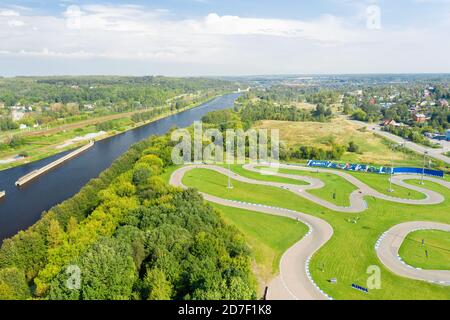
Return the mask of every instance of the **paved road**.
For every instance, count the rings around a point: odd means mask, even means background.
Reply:
[[[411,175],[396,175],[392,177],[392,183],[424,194],[427,198],[419,200],[414,200],[392,197],[379,192],[370,187],[353,176],[343,171],[327,169],[320,169],[293,165],[279,164],[279,168],[302,171],[313,172],[319,172],[338,175],[358,188],[350,194],[350,206],[346,207],[338,206],[330,202],[304,191],[315,189],[321,189],[325,184],[319,179],[299,175],[276,173],[277,176],[298,180],[306,181],[310,185],[302,186],[279,183],[264,182],[255,183],[258,184],[271,185],[281,187],[331,210],[339,212],[357,213],[365,211],[368,207],[363,197],[370,196],[396,203],[422,205],[432,205],[441,203],[445,200],[442,195],[431,190],[408,184],[403,180],[411,179],[415,177]],[[429,177],[424,177],[424,179],[440,184],[450,189],[450,182],[440,179]],[[263,170],[255,168],[254,165],[248,164],[243,166],[247,170],[262,173]],[[249,179],[243,179],[234,177],[237,180],[255,184],[253,180]]]
[[[220,198],[203,193],[202,194],[205,200],[226,206],[258,212],[297,219],[306,224],[310,230],[308,236],[304,238],[288,250],[282,257],[280,263],[280,275],[270,283],[267,298],[271,300],[324,300],[328,298],[312,281],[308,274],[307,263],[312,255],[322,247],[331,237],[333,233],[333,229],[326,221],[300,212],[248,203],[237,202]],[[229,174],[229,171],[221,167],[202,165],[193,165],[184,167],[174,172],[171,177],[170,184],[176,186],[186,188],[182,182],[183,176],[189,171],[196,168],[207,168],[225,174]],[[244,179],[246,182],[251,181],[256,182],[255,180]],[[240,178],[234,174],[233,179]],[[267,185],[272,185],[268,181]]]
[[[256,204],[246,203],[224,199],[203,193],[205,200],[226,206],[254,211],[296,219],[306,224],[310,230],[307,236],[290,248],[283,256],[280,263],[280,275],[269,284],[268,298],[274,300],[288,300],[292,299],[307,300],[330,299],[327,295],[318,288],[309,274],[309,261],[313,254],[319,250],[333,235],[333,229],[326,221],[300,212]],[[314,178],[288,174],[277,173],[278,176],[306,181],[311,184],[307,186],[301,186],[275,182],[255,180],[241,176],[222,167],[209,165],[191,165],[175,170],[170,179],[170,185],[186,188],[182,182],[184,175],[194,169],[209,169],[225,175],[231,175],[234,180],[257,185],[263,185],[282,188],[336,211],[356,212],[366,210],[367,206],[362,197],[369,195],[390,201],[413,204],[434,204],[445,200],[440,194],[432,191],[407,184],[403,180],[412,178],[409,176],[396,176],[394,183],[425,193],[427,198],[423,200],[411,200],[389,197],[374,190],[346,172],[323,169],[318,169],[321,171],[339,175],[359,188],[350,196],[352,205],[348,208],[338,207],[333,204],[313,196],[308,196],[307,189],[324,187],[323,181]],[[408,277],[410,273],[404,273],[396,264],[392,264],[392,254],[388,254],[392,243],[386,235],[380,242],[381,243],[377,250],[387,261],[386,267],[400,272],[398,274]],[[279,165],[284,168],[312,171],[317,171],[317,169],[288,165]],[[427,180],[439,183],[450,189],[450,183],[442,180],[427,177]],[[261,171],[250,165],[245,165],[246,170]],[[430,279],[441,281],[440,277],[433,278],[436,274],[432,273]],[[428,227],[425,223],[421,227]],[[417,223],[416,228],[422,224]]]
[[[389,270],[398,275],[409,278],[448,285],[450,285],[450,270],[424,270],[415,268],[404,263],[399,257],[399,250],[401,245],[409,233],[418,230],[423,229],[438,230],[450,232],[450,225],[446,224],[431,222],[408,222],[397,225],[388,230],[380,239],[376,248],[379,259]]]
[[[426,150],[429,156],[435,159],[440,160],[450,165],[450,158],[441,153],[444,153],[450,151],[450,143],[443,143],[444,148],[435,149],[420,145],[404,139],[388,132],[382,131],[379,125],[362,122],[353,120],[348,120],[351,122],[356,124],[360,126],[367,127],[367,129],[373,131],[382,136],[390,140],[399,144],[404,144],[406,148],[407,148],[423,155]]]

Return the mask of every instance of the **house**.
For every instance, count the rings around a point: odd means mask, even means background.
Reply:
[[[394,120],[386,120],[380,125],[383,126],[390,126],[401,127],[405,127],[407,126],[403,123],[399,123]]]
[[[385,103],[381,103],[379,104],[381,108],[389,108],[393,105],[395,104],[391,102],[383,102]]]
[[[397,125],[396,121],[391,119],[392,120],[385,120],[382,124],[382,126],[391,126],[389,125],[395,126]]]
[[[420,114],[415,114],[414,117],[414,121],[417,123],[425,123],[426,121],[427,120],[425,115],[418,113]]]
[[[24,130],[27,129],[27,125],[25,124],[21,124],[19,128],[20,130]]]
[[[20,111],[14,110],[12,110],[11,115],[13,121],[20,121],[25,115],[25,113]]]
[[[440,99],[439,102],[441,107],[447,107],[449,106],[449,102],[448,101],[444,99]]]

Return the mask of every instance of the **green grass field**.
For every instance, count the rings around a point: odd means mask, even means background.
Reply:
[[[442,193],[446,198],[445,202],[437,205],[421,206],[398,204],[368,197],[369,210],[359,214],[348,214],[334,212],[317,205],[288,191],[277,188],[264,186],[257,186],[233,181],[234,190],[226,189],[227,177],[213,171],[204,169],[197,169],[189,172],[183,180],[185,184],[206,193],[228,199],[238,200],[282,207],[299,211],[324,219],[333,226],[334,234],[332,238],[311,260],[310,271],[317,284],[327,293],[336,299],[450,299],[450,288],[425,282],[400,277],[392,273],[383,266],[377,258],[374,246],[380,235],[393,226],[403,222],[418,220],[450,223],[450,216],[446,213],[450,212],[450,190],[431,182],[427,182],[425,187]],[[350,287],[354,283],[365,286],[368,278],[367,267],[377,265],[381,268],[382,286],[381,290],[371,290],[367,295]],[[360,218],[357,223],[349,223],[347,219],[356,217]],[[338,284],[332,284],[327,281],[332,278],[338,278]],[[418,184],[419,180],[410,180],[414,184]]]
[[[281,217],[245,210],[223,206],[216,204],[212,204],[215,208],[220,210],[225,221],[230,224],[235,226],[244,234],[246,241],[251,249],[256,263],[255,271],[261,290],[268,284],[271,279],[279,273],[279,266],[280,260],[284,252],[297,242],[304,237],[308,230],[307,226],[292,219]]]
[[[351,193],[357,189],[355,186],[343,178],[334,174],[303,171],[299,170],[283,169],[279,168],[280,173],[317,178],[323,181],[325,184],[324,188],[307,190],[307,192],[318,197],[340,206],[349,206],[350,204],[349,197]]]
[[[412,266],[429,270],[450,270],[450,232],[446,232],[437,230],[419,230],[421,231],[416,231],[409,234],[403,243],[399,251],[399,254],[406,263]],[[422,245],[422,240],[424,240],[424,245]],[[426,255],[426,250],[428,253],[428,258]]]
[[[371,173],[357,172],[353,172],[349,171],[348,173],[357,178],[377,191],[384,194],[394,197],[417,200],[425,199],[426,197],[425,195],[419,192],[393,184],[392,188],[394,192],[388,192],[389,188],[389,176]]]

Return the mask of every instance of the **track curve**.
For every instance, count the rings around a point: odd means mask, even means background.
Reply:
[[[306,236],[285,252],[280,262],[280,275],[273,280],[269,286],[268,298],[274,300],[322,300],[331,298],[320,289],[314,282],[309,272],[309,262],[312,255],[320,249],[333,235],[333,228],[325,220],[303,213],[287,209],[223,199],[201,192],[205,200],[225,206],[292,218],[301,221],[309,227],[310,231]],[[276,173],[276,176],[305,181],[310,184],[306,186],[250,179],[239,175],[220,166],[201,164],[185,166],[175,171],[170,178],[171,185],[183,188],[187,188],[182,182],[184,175],[194,169],[206,169],[215,171],[224,175],[229,175],[235,180],[245,183],[275,187],[290,191],[300,196],[334,211],[341,212],[361,212],[367,210],[367,205],[363,198],[367,196],[371,196],[392,202],[419,205],[431,205],[440,203],[445,200],[443,196],[436,192],[406,183],[404,180],[413,178],[409,175],[393,176],[392,183],[426,194],[426,198],[421,200],[414,200],[391,197],[375,190],[348,173],[324,169],[315,169],[299,166],[280,164],[280,168],[329,173],[339,175],[359,188],[350,195],[350,207],[341,207],[306,192],[306,190],[323,188],[324,184],[320,179],[291,174]],[[400,247],[402,241],[398,244],[399,237],[390,238],[385,235],[406,232],[403,238],[412,230],[431,226],[450,229],[450,225],[426,222],[413,222],[398,225],[389,230],[378,242],[376,248],[379,259],[387,268],[398,275],[414,279],[440,283],[450,283],[450,271],[435,272],[415,269],[411,272],[412,267],[402,265],[395,250],[396,246]],[[425,177],[425,179],[450,188],[450,182],[433,178]],[[243,166],[247,171],[262,172],[253,165],[249,164]]]
[[[403,262],[399,256],[399,250],[403,242],[409,233],[419,230],[437,230],[450,232],[450,225],[446,224],[431,222],[418,221],[416,222],[408,222],[396,225],[383,234],[377,243],[375,248],[379,259],[386,267],[394,273],[401,276],[413,279],[431,282],[443,285],[450,285],[450,270],[424,270],[410,266]]]
[[[300,212],[256,204],[246,203],[223,199],[205,193],[201,193],[206,200],[215,203],[226,206],[280,216],[286,217],[299,220],[308,226],[310,231],[307,236],[302,239],[284,253],[280,262],[280,275],[269,284],[268,299],[273,300],[325,300],[330,298],[317,287],[313,281],[309,273],[309,261],[313,254],[319,250],[333,235],[333,229],[326,221]],[[213,170],[227,175],[229,171],[221,167],[204,165],[193,165],[184,167],[175,171],[170,178],[170,184],[177,187],[188,188],[181,183],[184,175],[191,170],[200,168]],[[254,180],[242,178],[247,182]],[[236,174],[233,178],[238,178]]]
[[[426,199],[417,200],[398,198],[386,195],[373,189],[353,176],[345,172],[326,169],[318,169],[307,167],[293,165],[279,164],[278,167],[284,169],[291,169],[300,171],[317,172],[333,174],[341,177],[358,188],[350,194],[350,207],[345,207],[339,206],[304,191],[323,188],[324,184],[320,179],[313,178],[305,176],[290,174],[276,173],[276,176],[297,180],[306,181],[311,185],[302,186],[283,184],[287,187],[286,189],[291,191],[302,197],[331,210],[338,212],[357,213],[365,211],[368,207],[363,197],[370,196],[395,203],[419,205],[433,205],[441,203],[446,199],[442,195],[434,191],[409,184],[403,180],[411,179],[415,176],[407,175],[397,175],[392,177],[392,183],[421,193],[425,195]],[[450,182],[429,177],[424,177],[425,180],[440,184],[450,189]],[[264,170],[257,169],[253,164],[248,164],[243,166],[243,168],[250,171],[262,173]]]

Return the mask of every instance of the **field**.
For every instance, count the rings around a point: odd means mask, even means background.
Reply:
[[[368,164],[390,165],[392,160],[395,165],[422,166],[423,160],[421,156],[410,153],[406,154],[398,151],[393,151],[384,140],[370,131],[362,131],[359,126],[348,121],[342,117],[332,119],[330,123],[310,122],[263,121],[262,121],[254,128],[278,129],[280,133],[280,139],[289,147],[307,146],[320,147],[324,149],[329,149],[331,142],[347,146],[350,141],[354,141],[360,148],[360,154],[356,153],[347,153],[342,157],[342,161],[356,162]]]
[[[271,279],[279,273],[279,264],[281,257],[285,251],[301,239],[307,233],[308,229],[305,225],[289,218],[267,215],[260,213],[212,204],[216,208],[220,210],[225,221],[230,224],[236,226],[244,235],[247,243],[252,250],[255,263],[254,269],[259,283],[261,292]]]
[[[360,214],[351,214],[339,213],[329,210],[285,190],[273,187],[252,185],[232,180],[234,189],[230,190],[226,188],[227,182],[227,177],[213,171],[205,169],[194,169],[186,174],[182,183],[212,195],[224,198],[281,207],[298,211],[322,218],[332,225],[334,232],[332,239],[312,258],[310,266],[311,274],[318,285],[328,294],[337,299],[441,299],[446,300],[450,299],[450,288],[421,281],[412,280],[398,276],[392,273],[381,264],[377,258],[374,246],[381,234],[396,224],[409,221],[433,221],[445,223],[450,223],[450,216],[443,214],[450,211],[450,190],[431,182],[427,182],[425,187],[443,194],[446,198],[445,202],[437,205],[421,206],[398,204],[368,197],[366,199],[369,209]],[[367,294],[358,291],[351,288],[351,284],[355,283],[364,286],[368,277],[366,272],[368,267],[376,264],[381,269],[382,285],[381,290],[372,290]],[[412,178],[408,183],[419,185],[420,181]],[[334,285],[327,280],[337,278],[338,282]],[[358,218],[356,223],[349,223],[354,218]]]
[[[358,188],[346,180],[336,175],[326,173],[316,172],[301,171],[293,169],[288,169],[280,168],[278,173],[291,174],[321,179],[325,184],[324,188],[308,190],[308,192],[318,197],[340,206],[349,206],[349,195]],[[372,174],[355,172],[348,172],[356,177],[379,192],[390,196],[408,199],[424,199],[425,195],[416,191],[395,185],[393,187],[393,192],[388,192],[389,186],[389,177],[385,175]],[[230,168],[235,172],[243,176],[257,180],[262,180],[288,183],[301,185],[304,184],[301,180],[290,179],[274,176],[262,175],[258,173],[245,170],[240,165],[235,165]]]
[[[450,270],[450,233],[436,230],[419,230],[421,231],[416,231],[409,234],[401,246],[399,253],[403,260],[410,265],[419,268],[431,270]],[[422,246],[422,240],[424,240],[424,244]],[[428,253],[428,258],[426,255],[426,250]]]

